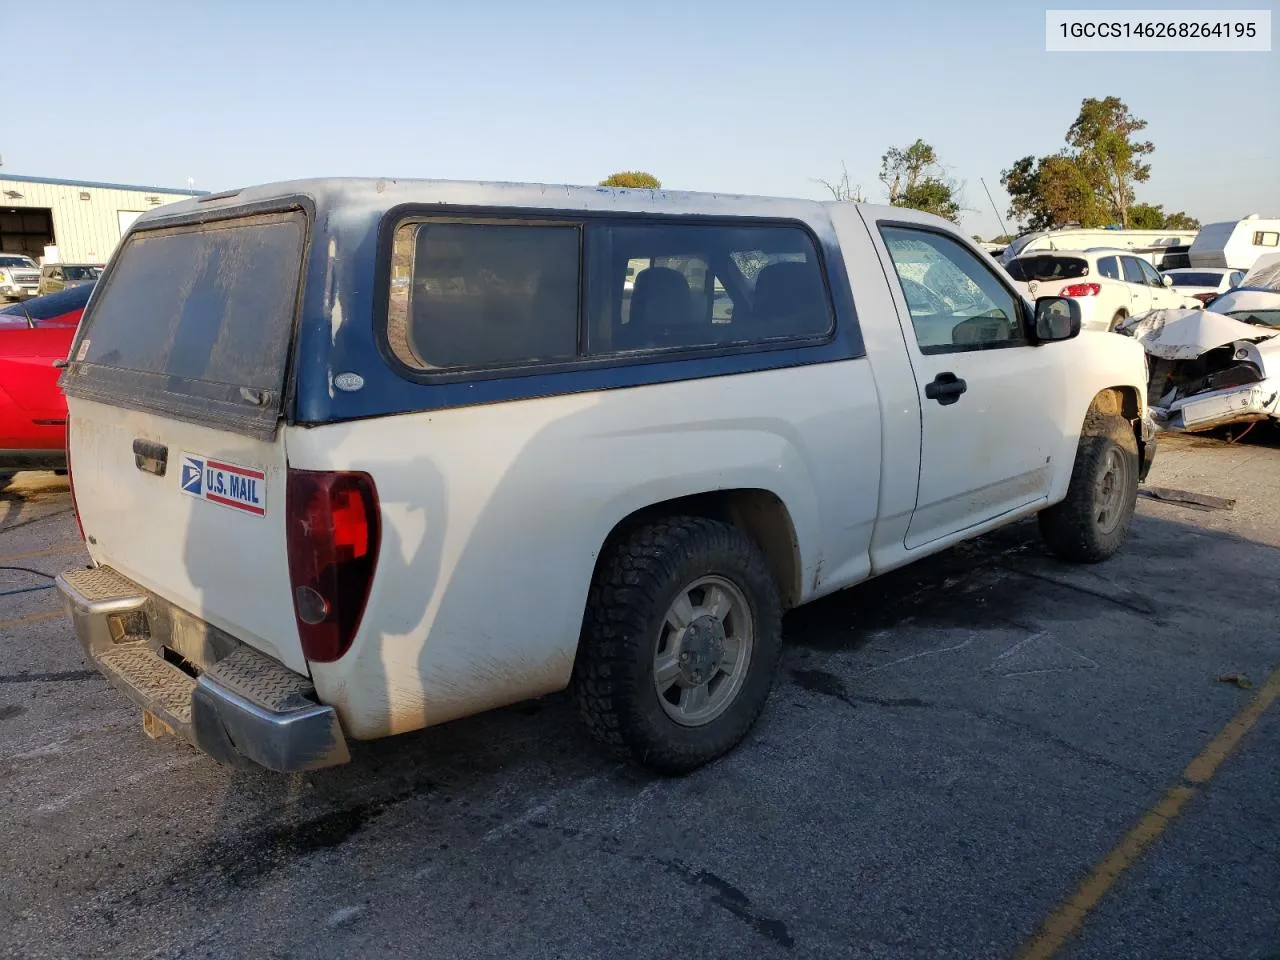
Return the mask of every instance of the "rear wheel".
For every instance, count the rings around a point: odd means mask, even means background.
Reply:
[[[1126,540],[1136,504],[1139,467],[1137,439],[1128,421],[1118,414],[1093,413],[1080,440],[1066,499],[1038,514],[1041,536],[1052,553],[1067,561],[1092,563],[1107,559],[1116,553]]]
[[[1122,309],[1116,312],[1112,319],[1108,329],[1113,332],[1122,324],[1127,317],[1127,312]]]
[[[702,517],[673,517],[645,525],[622,539],[602,560],[591,588],[573,680],[573,693],[590,732],[603,743],[630,753],[638,762],[666,773],[684,773],[714,760],[734,747],[754,724],[768,697],[781,650],[781,602],[769,568],[756,545],[737,528]]]

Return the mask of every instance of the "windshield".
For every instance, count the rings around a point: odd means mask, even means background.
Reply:
[[[36,269],[36,264],[31,259],[20,256],[0,256],[0,268],[27,268]]]
[[[1222,275],[1210,272],[1198,272],[1170,271],[1166,274],[1172,277],[1175,286],[1202,286],[1215,287],[1219,286],[1222,280]]]
[[[62,269],[65,280],[88,280],[95,279],[99,276],[101,272],[100,268],[93,266],[66,266]]]
[[[1008,265],[1007,270],[1015,280],[1024,282],[1031,281],[1044,281],[1070,279],[1086,276],[1089,272],[1088,263],[1082,258],[1042,255],[1035,255],[1017,259]]]

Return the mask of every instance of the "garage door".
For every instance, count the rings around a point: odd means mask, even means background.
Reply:
[[[143,211],[132,211],[120,210],[118,213],[120,233],[122,237],[136,219],[140,216]]]

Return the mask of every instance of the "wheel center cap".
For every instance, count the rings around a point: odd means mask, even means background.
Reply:
[[[682,684],[686,686],[699,686],[711,679],[724,657],[726,635],[723,622],[709,614],[694,619],[685,630],[681,642],[681,651],[679,659]]]

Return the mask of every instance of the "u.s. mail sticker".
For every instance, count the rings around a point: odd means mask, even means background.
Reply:
[[[262,470],[183,452],[179,476],[180,490],[187,495],[258,516],[266,516],[266,476]]]

